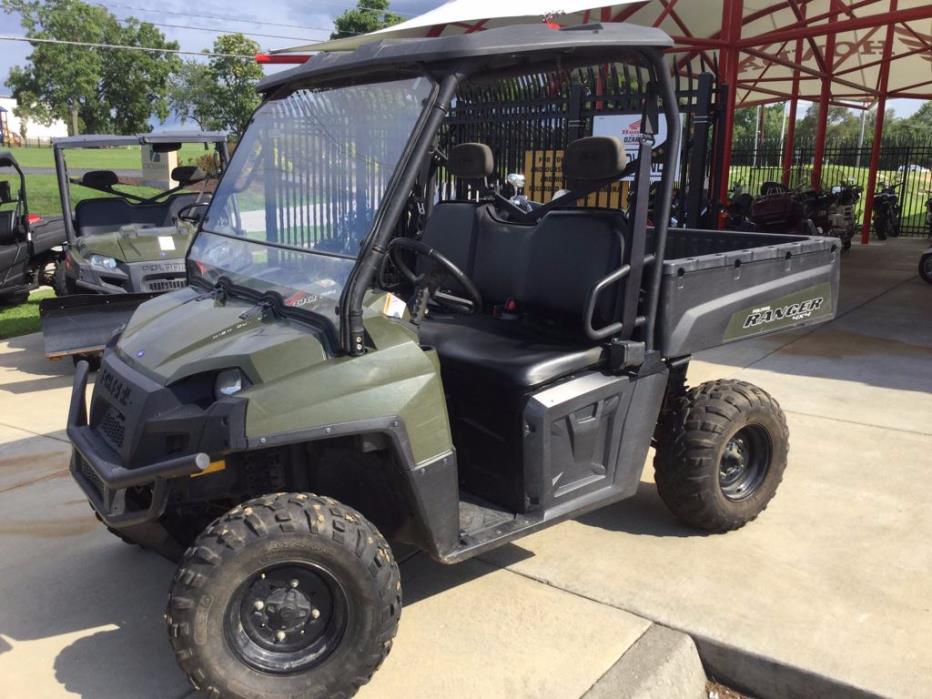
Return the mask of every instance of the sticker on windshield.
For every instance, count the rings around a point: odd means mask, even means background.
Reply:
[[[158,238],[160,250],[163,251],[175,251],[175,246],[174,239],[170,236],[159,236]]]
[[[406,309],[406,305],[404,301],[391,293],[387,293],[385,299],[382,312],[385,316],[393,318],[403,318]]]

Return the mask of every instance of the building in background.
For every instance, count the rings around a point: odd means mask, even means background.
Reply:
[[[14,113],[17,103],[14,98],[7,96],[0,96],[0,145],[7,147],[15,145],[23,145],[21,121]],[[66,123],[58,119],[48,126],[36,122],[32,120],[27,120],[25,133],[28,144],[48,144],[52,138],[66,136],[68,135]]]

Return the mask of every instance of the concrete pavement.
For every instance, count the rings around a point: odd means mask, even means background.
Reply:
[[[637,497],[521,540],[466,564],[446,569],[417,556],[402,563],[406,607],[393,653],[360,696],[518,696],[579,697],[625,662],[657,622],[693,635],[708,668],[762,697],[873,693],[907,698],[932,696],[931,520],[925,486],[932,465],[932,289],[915,276],[921,241],[902,240],[853,250],[843,264],[842,316],[828,326],[733,345],[706,353],[690,367],[690,383],[728,375],[754,381],[773,394],[786,410],[791,430],[790,466],[776,499],[758,521],[725,536],[703,536],[678,525],[662,506],[647,470]],[[44,361],[37,335],[0,343],[0,682],[0,696],[181,697],[191,693],[172,659],[161,619],[172,564],[116,541],[96,524],[80,493],[65,474],[68,449],[62,435],[71,376],[71,365]]]

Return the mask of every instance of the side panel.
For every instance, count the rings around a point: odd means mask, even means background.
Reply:
[[[840,274],[840,242],[831,238],[795,238],[790,242],[775,244],[769,242],[761,247],[711,253],[694,257],[673,259],[665,261],[658,322],[660,351],[667,357],[683,356],[727,343],[789,329],[813,325],[830,320],[836,315]],[[747,234],[731,233],[736,238],[734,244],[752,244],[756,240]],[[719,231],[719,237],[730,234]]]
[[[524,462],[526,483],[530,504],[542,507],[549,517],[552,511],[575,507],[580,497],[601,491],[611,492],[616,500],[636,493],[666,385],[667,373],[663,372],[633,379],[626,376],[607,376],[600,373],[591,373],[535,394],[529,400],[525,409],[525,437]]]

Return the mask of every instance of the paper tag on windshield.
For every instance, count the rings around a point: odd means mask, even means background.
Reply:
[[[174,239],[170,236],[158,236],[159,246],[161,251],[175,251],[175,246]]]
[[[387,293],[385,299],[383,309],[383,314],[389,317],[396,318],[403,318],[406,307],[406,303],[401,299],[391,293]]]

